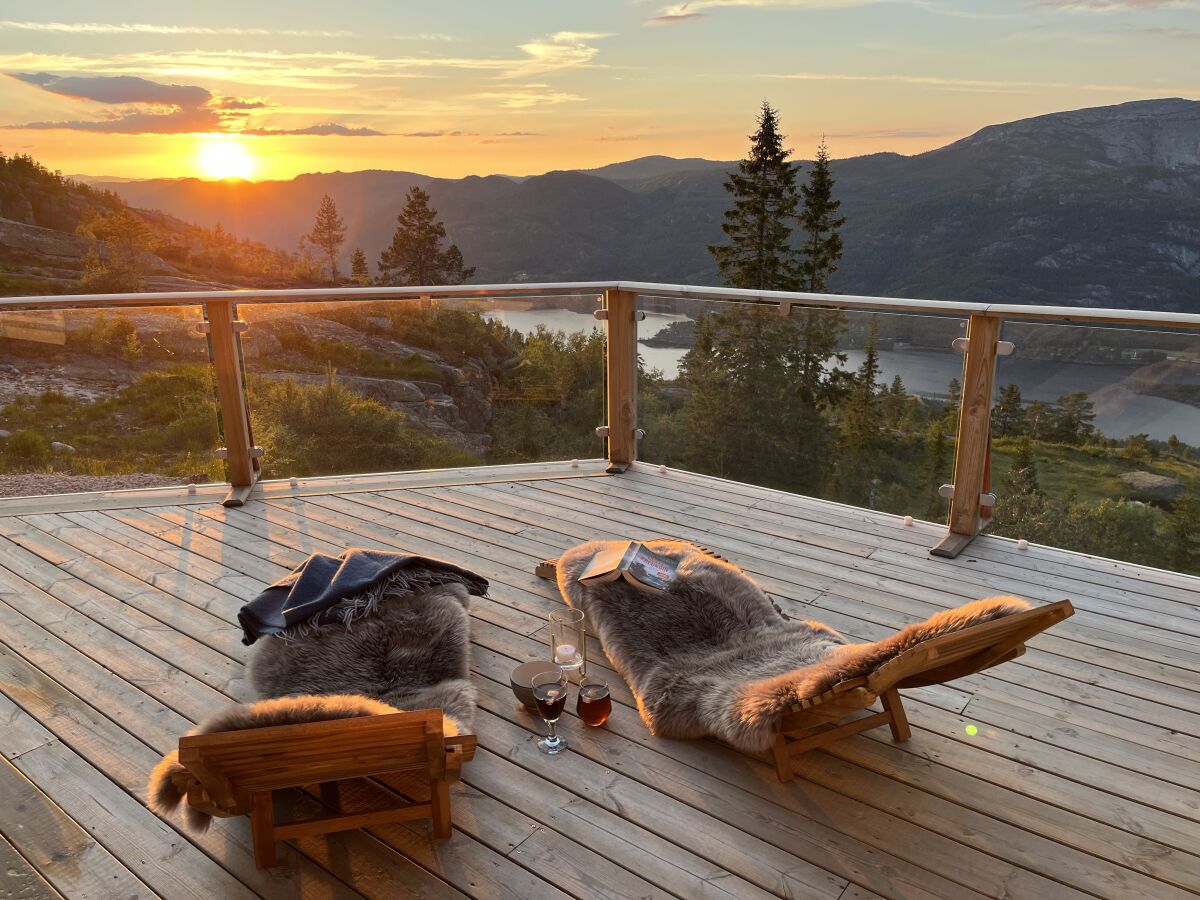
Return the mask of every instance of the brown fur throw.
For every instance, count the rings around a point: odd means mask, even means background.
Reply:
[[[204,734],[252,728],[259,728],[392,713],[400,710],[367,697],[355,695],[326,695],[287,697],[231,706],[203,720],[190,734]],[[178,761],[178,751],[170,751],[153,770],[149,780],[147,798],[150,809],[164,817],[176,810],[184,798],[171,777],[186,770]],[[184,804],[184,821],[192,831],[200,833],[208,828],[212,817],[208,814]]]
[[[983,600],[937,614],[876,643],[852,643],[837,631],[816,621],[785,620],[758,586],[738,568],[686,542],[660,539],[644,542],[653,551],[677,561],[678,576],[666,594],[644,592],[621,580],[583,587],[576,579],[605,542],[589,542],[563,553],[557,568],[559,587],[568,604],[585,612],[611,661],[632,689],[643,719],[653,734],[670,738],[695,738],[709,734],[753,753],[770,747],[778,718],[801,700],[818,695],[844,680],[868,674],[884,662],[924,640],[1027,609],[1029,604],[1010,596]]]
[[[345,624],[335,622],[294,635],[273,636],[256,644],[249,666],[249,679],[259,697],[274,697],[302,694],[357,694],[371,697],[401,710],[440,708],[464,730],[472,727],[475,710],[475,690],[469,679],[469,593],[461,583],[448,583],[413,592],[401,588],[385,595],[369,615]]]
[[[469,680],[469,592],[464,584],[452,582],[413,591],[395,584],[362,617],[267,637],[253,646],[248,678],[262,701],[228,707],[200,723],[192,734],[329,720],[420,709],[443,708],[446,735],[465,733],[474,724],[476,690]],[[170,777],[183,769],[174,750],[155,767],[148,784],[149,807],[163,816],[175,810],[183,799]],[[195,831],[207,829],[211,816],[184,805],[185,823]]]

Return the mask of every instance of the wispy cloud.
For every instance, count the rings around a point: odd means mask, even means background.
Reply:
[[[1141,33],[1157,37],[1162,37],[1174,40],[1191,41],[1200,40],[1200,30],[1187,29],[1174,27],[1148,27],[1140,29]]]
[[[480,136],[478,132],[473,132],[458,130],[434,130],[430,131],[421,131],[402,133],[398,136],[410,138],[430,138],[453,137],[476,137]]]
[[[196,85],[165,84],[134,76],[60,75],[40,72],[11,74],[14,79],[44,91],[74,99],[114,105],[115,109],[104,110],[98,119],[49,120],[3,125],[6,129],[67,130],[114,134],[169,134],[227,132],[270,135],[377,136],[384,133],[367,127],[354,127],[331,122],[293,128],[247,127],[244,118],[252,110],[264,109],[270,105],[266,98],[249,99],[215,94],[207,89]]]
[[[1074,12],[1085,12],[1107,14],[1135,11],[1192,8],[1196,6],[1195,0],[1035,0],[1031,5],[1035,8],[1051,8]]]
[[[530,77],[568,68],[590,67],[599,50],[590,43],[613,35],[606,33],[584,32],[568,32],[564,31],[520,45],[519,49],[526,53],[529,58],[511,63],[506,75],[510,77]]]
[[[592,43],[610,35],[593,32],[559,32],[520,44],[521,56],[481,57],[425,55],[381,56],[346,51],[208,50],[152,51],[90,57],[41,53],[0,54],[0,71],[39,70],[111,75],[133,74],[153,78],[181,78],[244,82],[257,85],[314,89],[329,88],[329,82],[428,77],[455,70],[486,72],[498,79],[538,78],[564,70],[599,67],[595,60],[600,50]]]
[[[387,133],[366,127],[355,127],[333,122],[289,129],[264,127],[241,128],[237,133],[259,136],[279,136],[284,135],[297,136],[301,135],[362,137],[385,136]]]
[[[192,25],[168,25],[145,23],[52,22],[0,20],[0,30],[54,33],[83,34],[105,34],[203,35],[222,36],[284,36],[338,38],[353,36],[353,32],[342,30],[277,29],[233,27],[215,27]]]
[[[545,105],[552,105],[569,102],[582,101],[584,98],[576,94],[551,88],[547,85],[539,84],[529,84],[502,91],[487,91],[471,95],[475,99],[484,100],[496,104],[505,109],[525,109]]]
[[[49,72],[15,74],[11,77],[52,93],[77,99],[84,99],[104,103],[126,104],[141,103],[185,107],[196,107],[206,103],[212,99],[212,93],[204,88],[190,85],[164,84],[133,76],[100,77],[78,76],[57,76]]]
[[[1197,87],[1174,87],[1163,85],[1143,85],[1041,81],[965,79],[929,76],[890,74],[851,74],[803,72],[784,74],[766,74],[761,77],[777,79],[806,81],[898,83],[948,90],[988,93],[1002,92],[1009,93],[1020,93],[1056,89],[1120,93],[1138,93],[1159,96],[1182,94],[1190,95],[1198,93]]]
[[[691,0],[691,2],[677,3],[661,8],[658,13],[647,20],[647,24],[668,24],[697,19],[707,15],[709,10],[724,8],[825,9],[834,9],[876,4],[883,0]]]

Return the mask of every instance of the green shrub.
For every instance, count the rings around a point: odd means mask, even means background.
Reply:
[[[31,465],[39,465],[45,462],[51,454],[50,441],[40,433],[26,428],[13,434],[6,441],[4,445],[5,455],[10,459],[20,464]]]
[[[479,462],[471,453],[410,426],[405,416],[340,384],[331,374],[324,385],[308,386],[290,380],[274,381],[255,379],[251,385],[253,424],[257,443],[264,448],[264,465],[271,477],[356,473],[473,465]]]

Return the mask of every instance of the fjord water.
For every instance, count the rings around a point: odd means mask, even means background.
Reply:
[[[1020,386],[1024,402],[1054,403],[1060,396],[1077,391],[1086,392],[1096,407],[1095,427],[1106,436],[1118,439],[1145,432],[1152,439],[1165,441],[1173,434],[1186,444],[1200,446],[1200,410],[1188,404],[1139,392],[1133,387],[1148,367],[1138,363],[1097,363],[1047,359],[1022,358],[1019,349],[1015,355],[1003,359],[997,375],[997,386],[1011,382]],[[948,348],[944,351],[923,349],[881,350],[878,354],[881,384],[900,376],[909,393],[929,398],[946,399],[949,380],[962,378],[962,357]],[[591,315],[566,309],[543,310],[495,310],[484,313],[486,318],[494,319],[525,335],[533,332],[540,326],[569,333],[587,331],[599,325]],[[648,368],[658,368],[668,380],[676,377],[686,348],[652,347],[639,342],[639,353]],[[647,311],[645,320],[639,323],[639,339],[649,338],[687,316]],[[1173,363],[1181,371],[1172,377],[1173,383],[1200,384],[1200,362],[1176,359]],[[843,368],[856,371],[864,359],[862,350],[848,350]]]

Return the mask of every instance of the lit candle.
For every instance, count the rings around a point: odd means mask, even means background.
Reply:
[[[573,644],[566,643],[555,646],[555,663],[569,663],[574,662],[577,656],[577,652],[576,648]]]

